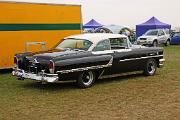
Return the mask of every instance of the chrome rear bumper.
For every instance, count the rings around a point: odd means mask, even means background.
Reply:
[[[58,74],[48,74],[44,72],[44,70],[41,71],[41,73],[37,73],[39,74],[25,72],[24,70],[16,68],[14,68],[12,74],[13,75],[23,79],[29,79],[45,82],[54,82],[58,81],[59,77],[58,78]]]

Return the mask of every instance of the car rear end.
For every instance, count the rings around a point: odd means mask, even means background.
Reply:
[[[59,80],[58,74],[54,74],[55,69],[55,65],[53,61],[53,60],[38,58],[34,57],[20,56],[15,56],[14,58],[14,62],[15,66],[12,73],[13,75],[18,77],[18,79],[30,79],[39,81],[44,82],[55,82]]]

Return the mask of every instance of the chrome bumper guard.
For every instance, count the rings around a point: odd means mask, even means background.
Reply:
[[[165,59],[159,59],[159,66],[161,69],[164,65]]]
[[[44,72],[44,70],[41,71],[41,73],[37,73],[39,74],[25,72],[24,70],[16,68],[14,68],[12,74],[13,76],[17,76],[23,79],[23,78],[26,79],[30,79],[39,81],[44,82],[54,82],[58,81],[58,74],[48,74]]]

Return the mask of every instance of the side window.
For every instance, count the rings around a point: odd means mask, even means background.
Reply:
[[[110,43],[108,39],[106,40],[100,41],[93,50],[94,51],[99,51],[110,50]]]
[[[110,39],[111,49],[124,49],[128,47],[127,38],[112,38]]]

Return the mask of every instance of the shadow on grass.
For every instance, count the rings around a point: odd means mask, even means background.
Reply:
[[[49,83],[43,84],[40,82],[31,82],[29,83],[30,82],[23,84],[23,87],[28,89],[32,89],[32,88],[34,89],[45,90],[52,91],[65,90],[69,90],[82,89],[76,85],[76,82],[60,83]],[[98,84],[108,84],[115,81],[119,81],[120,82],[125,80],[129,80],[139,77],[143,77],[144,75],[139,73],[137,74],[132,74],[120,76],[118,77],[108,78],[97,80],[96,79],[95,85]],[[26,81],[27,80],[23,81],[26,82]]]
[[[12,69],[0,69],[0,74],[8,74],[12,72]]]
[[[102,79],[98,79],[95,84],[106,84],[117,81],[122,81],[129,80],[140,77],[147,77],[145,76],[141,73],[134,73],[136,74],[131,74],[123,75],[115,77]]]
[[[76,84],[72,82],[68,83],[49,83],[43,84],[40,82],[30,82],[32,83],[27,83],[23,84],[23,87],[29,89],[33,89],[46,90],[51,91],[66,90],[76,89],[79,88],[75,85]]]

